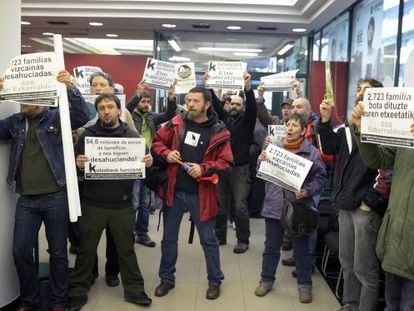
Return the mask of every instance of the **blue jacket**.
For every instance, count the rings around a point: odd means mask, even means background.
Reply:
[[[312,197],[321,194],[327,175],[326,176],[325,166],[320,157],[318,150],[305,139],[300,148],[296,154],[313,162],[313,164],[301,188],[308,190],[308,197],[302,199],[301,202],[311,206],[316,206]],[[279,186],[269,182],[266,182],[265,187],[265,195],[263,208],[261,213],[263,217],[267,218],[280,219],[283,208],[283,189]],[[288,199],[291,203],[297,201],[293,192],[285,190]],[[279,142],[278,146],[283,148],[283,144]]]
[[[44,154],[59,186],[65,186],[65,176],[62,141],[61,132],[59,110],[57,109],[50,110],[46,109],[44,114],[36,130],[38,139]],[[0,140],[11,140],[11,145],[7,183],[9,187],[13,186],[19,165],[22,152],[24,147],[26,135],[26,119],[23,113],[16,113],[7,118],[0,121]],[[68,96],[70,107],[71,128],[75,129],[82,126],[89,120],[86,106],[83,98],[77,89],[68,89]]]

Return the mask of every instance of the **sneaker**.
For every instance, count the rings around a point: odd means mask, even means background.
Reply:
[[[295,262],[294,258],[288,258],[286,259],[282,259],[282,265],[287,266],[295,266]]]
[[[120,281],[117,275],[114,276],[110,275],[106,275],[105,278],[107,286],[111,287],[115,287],[119,286],[120,282]]]
[[[125,295],[124,298],[127,301],[138,305],[147,306],[151,305],[152,301],[152,299],[148,297],[146,293],[144,292],[139,293],[141,294],[135,295]]]
[[[162,282],[156,287],[155,292],[155,296],[160,297],[167,295],[169,291],[175,287],[175,284],[173,283],[168,282],[164,281],[160,281]]]
[[[256,288],[255,292],[254,292],[256,296],[261,297],[265,296],[268,292],[272,290],[272,286],[269,284],[263,284],[265,283],[261,284]]]
[[[137,244],[141,244],[147,247],[151,247],[151,248],[156,246],[156,242],[152,241],[148,235],[137,235],[135,241]]]
[[[233,252],[237,254],[245,253],[249,247],[249,245],[248,244],[240,243],[236,243],[238,244],[234,247]]]
[[[308,291],[303,291],[305,292],[299,292],[299,301],[302,303],[311,303],[312,301],[312,292]]]

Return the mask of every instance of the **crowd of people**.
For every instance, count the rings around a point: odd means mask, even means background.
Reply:
[[[227,225],[229,220],[235,224],[236,242],[232,252],[240,255],[249,250],[251,204],[255,207],[254,214],[264,218],[265,231],[261,273],[255,295],[263,298],[273,289],[282,246],[286,240],[292,243],[293,255],[289,262],[296,267],[298,298],[301,303],[312,303],[312,276],[316,255],[317,231],[300,235],[288,235],[281,221],[286,202],[303,204],[317,210],[327,178],[332,175],[331,208],[339,211],[339,256],[344,278],[342,305],[340,311],[377,311],[381,268],[385,273],[385,288],[386,310],[414,310],[414,230],[414,153],[412,149],[362,143],[359,137],[364,108],[362,102],[365,89],[383,86],[375,79],[363,79],[358,85],[355,104],[350,120],[343,127],[334,130],[331,120],[332,106],[327,100],[322,101],[317,115],[300,89],[296,89],[298,98],[281,104],[281,117],[271,115],[264,105],[265,86],[261,84],[255,98],[250,74],[244,73],[244,90],[235,95],[220,94],[203,86],[194,87],[186,94],[182,109],[178,109],[174,84],[168,89],[165,110],[161,113],[153,113],[151,94],[143,83],[139,83],[136,92],[123,110],[115,91],[115,85],[110,75],[100,71],[90,77],[91,94],[98,95],[93,103],[86,102],[66,70],[57,73],[57,81],[66,84],[83,216],[76,225],[69,222],[59,110],[21,103],[20,112],[0,121],[0,139],[10,141],[11,147],[7,184],[19,194],[16,206],[13,247],[13,254],[20,285],[20,311],[37,310],[41,304],[36,266],[32,254],[40,226],[44,223],[50,258],[50,310],[79,310],[88,302],[88,292],[99,274],[97,248],[102,232],[107,232],[105,279],[108,286],[115,287],[120,285],[120,273],[126,301],[143,306],[150,306],[153,300],[147,295],[134,248],[135,242],[151,248],[157,246],[148,233],[151,196],[161,206],[163,230],[159,271],[160,282],[153,294],[160,298],[174,289],[180,224],[187,210],[198,233],[206,262],[208,287],[206,299],[218,299],[225,273],[220,266],[220,245],[228,244]],[[89,159],[85,151],[85,137],[145,138],[146,153],[139,161],[143,162],[152,184],[145,179],[83,179],[83,173]],[[311,161],[312,165],[300,189],[295,192],[271,182],[254,183],[256,169],[268,156],[265,150],[270,141],[266,134],[268,125],[285,125],[285,138],[274,144],[285,150]],[[70,252],[76,254],[75,268],[69,272],[67,248],[68,231],[71,245]],[[256,190],[262,188],[260,200],[248,200]],[[217,184],[209,178],[216,174],[220,177]],[[5,81],[0,77],[0,90]],[[414,121],[410,131],[414,136]]]

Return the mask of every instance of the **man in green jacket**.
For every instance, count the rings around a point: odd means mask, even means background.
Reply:
[[[385,295],[387,306],[386,310],[414,310],[414,194],[414,149],[386,146],[367,143],[361,143],[360,137],[361,119],[363,112],[363,105],[361,101],[354,108],[349,122],[364,162],[367,166],[375,169],[393,167],[393,176],[389,204],[382,223],[377,240],[376,251],[378,257],[381,261],[386,278]],[[411,132],[414,136],[414,121],[411,127]]]

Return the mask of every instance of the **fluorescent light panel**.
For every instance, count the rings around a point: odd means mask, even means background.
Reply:
[[[288,52],[292,47],[293,49],[294,44],[292,43],[288,43],[278,51],[277,54],[281,56],[282,55],[283,55]]]
[[[198,50],[203,51],[213,51],[232,52],[240,52],[261,53],[264,51],[261,49],[243,48],[229,48],[211,47],[199,47]]]
[[[180,46],[178,44],[174,39],[170,39],[172,40],[168,40],[169,45],[175,50],[173,51],[180,52],[182,50]]]

